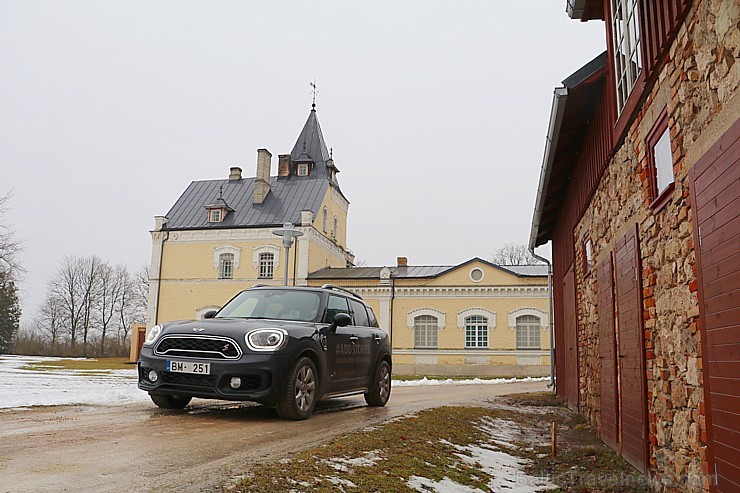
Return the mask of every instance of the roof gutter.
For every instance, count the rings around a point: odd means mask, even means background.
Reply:
[[[549,184],[560,132],[568,96],[568,89],[565,87],[559,87],[554,90],[553,100],[547,137],[537,194],[529,242],[529,248],[532,252],[537,245],[537,238],[544,207],[545,198]]]

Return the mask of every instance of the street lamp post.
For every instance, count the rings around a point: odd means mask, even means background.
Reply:
[[[290,247],[292,246],[294,238],[298,238],[304,234],[302,232],[295,229],[293,223],[287,222],[283,224],[283,229],[274,230],[273,233],[278,236],[282,236],[282,244],[285,249],[284,285],[288,286],[288,277],[289,255]]]

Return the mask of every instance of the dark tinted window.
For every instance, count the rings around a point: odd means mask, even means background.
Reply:
[[[371,308],[366,306],[367,312],[369,316],[370,326],[373,327],[379,327],[378,321],[377,320],[372,309]]]
[[[370,326],[368,316],[364,304],[354,300],[349,299],[349,302],[352,308],[354,316],[354,324],[357,326],[361,326],[366,327]]]
[[[325,319],[325,323],[332,323],[336,314],[341,313],[345,313],[350,315],[349,307],[346,298],[339,296],[329,295],[329,299],[327,307]]]
[[[215,318],[261,318],[281,320],[310,321],[316,321],[320,304],[320,297],[318,293],[310,291],[306,291],[271,289],[256,289],[243,291],[225,305],[217,314]]]

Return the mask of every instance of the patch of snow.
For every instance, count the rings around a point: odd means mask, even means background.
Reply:
[[[407,483],[408,486],[416,491],[426,493],[430,492],[441,493],[484,493],[483,491],[477,488],[474,489],[464,485],[461,485],[453,481],[446,477],[439,481],[435,481],[427,478],[416,476],[412,476]],[[495,492],[500,490],[491,490]]]
[[[493,385],[510,383],[537,382],[549,381],[551,377],[534,377],[512,378],[503,378],[487,379],[475,378],[462,380],[448,379],[428,379],[424,377],[417,380],[392,380],[392,386],[401,387],[424,386],[451,385]]]
[[[379,450],[374,450],[365,453],[363,456],[351,459],[343,458],[333,458],[323,461],[339,472],[355,473],[352,467],[370,467],[375,466],[378,461],[386,459],[378,455]]]
[[[357,488],[357,485],[352,482],[352,481],[336,477],[330,476],[326,477],[326,479],[336,486],[345,486],[350,487]]]

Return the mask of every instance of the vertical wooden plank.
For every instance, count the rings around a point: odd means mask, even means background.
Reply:
[[[710,490],[719,493],[740,491],[740,468],[737,461],[740,453],[740,309],[740,254],[740,209],[736,206],[740,193],[740,178],[730,178],[740,167],[740,119],[696,162],[690,173],[691,204],[696,218],[693,224],[697,258],[698,290],[699,295],[705,405],[706,413],[708,470],[713,479],[710,483]]]
[[[574,269],[573,263],[564,277],[563,301],[564,319],[564,350],[562,353],[564,360],[565,379],[567,383],[565,395],[569,408],[577,410],[579,403],[579,380],[578,367],[577,324]]]
[[[618,241],[615,250],[615,270],[618,323],[619,368],[621,405],[620,409],[622,457],[643,473],[647,470],[647,409],[644,342],[643,338],[642,295],[640,274],[641,269],[637,236],[637,224],[625,236]]]
[[[617,356],[615,330],[614,296],[613,271],[611,253],[599,262],[597,266],[598,306],[599,350],[600,368],[600,405],[601,437],[605,444],[618,451],[619,441],[617,379]]]

